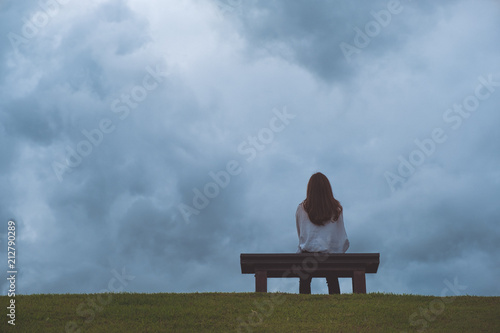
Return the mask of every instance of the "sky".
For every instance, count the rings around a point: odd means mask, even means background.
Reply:
[[[239,253],[295,253],[298,243],[295,219],[296,206],[305,199],[307,182],[313,173],[320,171],[330,179],[335,197],[343,204],[345,226],[351,244],[348,253],[381,253],[378,273],[367,275],[367,291],[431,295],[456,294],[500,296],[498,281],[500,274],[500,130],[500,2],[491,0],[407,1],[205,0],[94,0],[82,2],[65,0],[21,1],[6,0],[0,3],[0,191],[1,255],[7,261],[7,221],[16,221],[17,292],[21,294],[55,293],[138,292],[253,292],[254,276],[241,274]],[[298,279],[269,279],[269,291],[298,292]],[[325,279],[313,279],[313,293],[327,293]],[[342,292],[352,292],[350,279],[341,279]],[[7,280],[1,280],[0,291],[7,295]]]

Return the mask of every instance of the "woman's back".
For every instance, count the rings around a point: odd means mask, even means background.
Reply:
[[[299,243],[297,253],[304,252],[342,253],[346,252],[349,246],[349,241],[344,227],[343,214],[341,213],[337,221],[332,222],[328,222],[323,225],[317,225],[311,222],[308,215],[303,206],[302,202],[298,207],[296,213],[296,218],[297,230],[299,238]]]

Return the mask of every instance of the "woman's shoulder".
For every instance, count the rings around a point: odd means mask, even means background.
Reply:
[[[342,225],[344,224],[343,213],[342,211],[341,214],[340,212],[338,219],[334,222],[337,222]]]
[[[297,207],[296,214],[299,214],[304,211],[303,202],[301,202]]]

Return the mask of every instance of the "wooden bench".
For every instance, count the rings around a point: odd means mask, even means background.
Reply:
[[[325,277],[329,274],[334,274],[339,277],[352,277],[353,293],[366,293],[366,286],[365,273],[376,273],[379,265],[379,253],[356,253],[334,254],[306,253],[300,253],[292,254],[288,253],[268,254],[247,254],[241,253],[240,258],[241,268],[242,274],[255,274],[255,292],[267,292],[267,278],[281,278],[300,277],[305,278],[309,276],[316,277]]]

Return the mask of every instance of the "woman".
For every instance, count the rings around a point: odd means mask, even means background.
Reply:
[[[309,252],[330,253],[345,253],[349,246],[349,241],[345,229],[343,219],[343,209],[339,201],[334,198],[329,180],[324,174],[318,172],[312,175],[308,183],[307,190],[307,197],[298,207],[296,213],[296,223],[299,240],[298,250],[297,253]],[[327,281],[329,294],[339,294],[340,290],[337,276],[332,275],[327,277]],[[311,287],[310,287],[312,276],[300,278],[299,293],[311,294]]]

